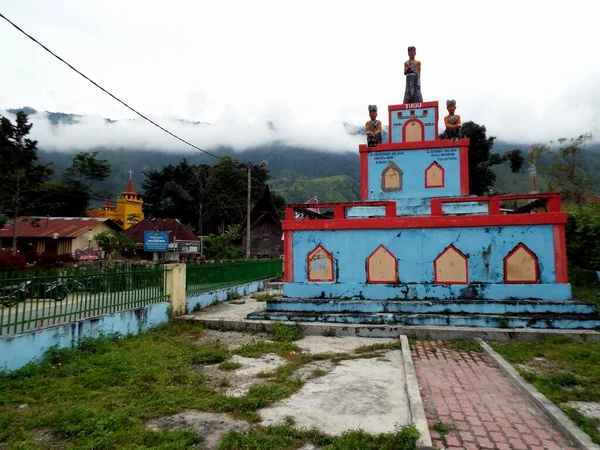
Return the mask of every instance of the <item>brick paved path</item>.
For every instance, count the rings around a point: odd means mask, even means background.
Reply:
[[[566,439],[524,395],[519,392],[485,354],[452,350],[435,341],[417,341],[412,350],[413,359],[433,443],[437,448],[452,449],[575,449]],[[439,421],[450,427],[451,431],[443,436],[435,432],[434,425]]]

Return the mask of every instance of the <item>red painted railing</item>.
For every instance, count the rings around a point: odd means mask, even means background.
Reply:
[[[519,200],[526,200],[530,199],[534,200],[543,199],[547,199],[547,208],[546,212],[552,213],[557,212],[561,212],[561,201],[560,194],[556,193],[550,193],[546,194],[524,194],[510,195],[492,196],[470,197],[442,198],[432,198],[430,202],[431,210],[431,216],[443,216],[442,212],[443,204],[454,203],[474,202],[479,203],[488,203],[488,215],[501,215],[500,203],[504,201]]]
[[[366,202],[352,202],[332,203],[290,204],[286,205],[286,220],[295,220],[295,211],[300,210],[305,211],[313,209],[333,209],[333,219],[345,219],[346,208],[355,207],[385,207],[385,217],[396,217],[396,203],[393,201],[368,201]],[[322,219],[314,219],[317,220],[324,220]]]

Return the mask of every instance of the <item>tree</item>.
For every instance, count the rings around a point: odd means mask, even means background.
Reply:
[[[17,219],[21,213],[25,213],[41,203],[44,199],[40,187],[52,175],[52,170],[49,165],[43,165],[38,162],[37,147],[37,141],[27,138],[32,128],[27,116],[23,111],[18,111],[16,117],[15,125],[7,117],[0,117],[0,186],[0,209],[13,218],[13,228],[12,251],[13,255],[17,253]]]
[[[591,193],[596,183],[586,172],[586,162],[584,158],[584,149],[587,141],[591,139],[592,135],[588,133],[572,139],[560,138],[555,142],[550,140],[550,144],[538,144],[532,147],[530,153],[530,163],[539,165],[541,173],[547,181],[549,192],[561,192],[563,198],[579,206],[583,203],[586,194]],[[540,164],[544,156],[548,156],[546,164]]]
[[[83,205],[78,206],[78,210],[83,206],[84,210],[87,210],[92,196],[105,197],[109,197],[107,192],[94,189],[94,184],[105,180],[110,176],[112,168],[110,163],[106,160],[102,159],[98,159],[98,151],[92,152],[78,152],[73,156],[71,164],[66,170],[63,179],[65,185],[65,189],[73,192],[80,193],[79,197],[80,201]]]
[[[108,259],[117,252],[121,253],[128,252],[134,252],[136,247],[132,239],[122,233],[114,231],[105,231],[96,235],[94,238],[98,245],[106,254]]]
[[[78,152],[73,156],[71,165],[67,168],[65,173],[66,177],[72,180],[79,180],[91,189],[94,183],[103,181],[111,175],[111,164],[106,160],[102,159],[98,159],[98,151],[93,152]]]
[[[511,172],[515,173],[520,171],[523,162],[523,158],[520,150],[516,149],[507,152],[503,155],[491,152],[496,138],[492,136],[488,137],[486,134],[486,127],[471,121],[462,124],[462,134],[464,138],[469,138],[470,142],[468,155],[469,163],[469,190],[471,194],[478,195],[483,195],[489,192],[493,186],[496,179],[496,175],[492,170],[492,166],[508,161],[510,165]],[[438,138],[445,139],[444,132]]]
[[[181,184],[174,181],[170,181],[165,184],[165,188],[175,193],[184,200],[188,201],[191,205],[195,205],[197,217],[196,227],[196,231],[199,236],[203,236],[203,210],[205,201],[212,188],[214,181],[214,174],[211,166],[204,165],[198,166],[189,166],[190,174],[187,185],[187,189]]]

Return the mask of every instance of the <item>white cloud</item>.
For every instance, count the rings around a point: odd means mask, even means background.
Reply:
[[[167,3],[149,0],[60,1],[49,8],[44,0],[21,0],[3,5],[3,13],[87,75],[119,97],[179,135],[205,149],[224,144],[238,149],[264,144],[276,137],[287,144],[341,151],[355,151],[361,139],[346,135],[341,123],[365,124],[368,104],[378,104],[385,124],[387,105],[402,103],[404,88],[402,66],[408,45],[415,45],[423,66],[422,87],[425,101],[439,100],[442,117],[446,98],[455,98],[462,118],[486,125],[490,133],[505,141],[541,141],[588,132],[600,133],[600,61],[595,55],[597,20],[594,4],[588,0],[532,2],[462,0],[449,9],[446,0],[431,0],[425,4],[385,0],[366,4],[359,0],[286,2],[271,0],[234,0],[212,1],[173,0]],[[53,129],[35,119],[34,134],[42,147],[59,149],[110,146],[183,150],[184,145],[160,131],[135,119],[135,115],[65,66],[0,19],[0,44],[2,55],[0,109],[28,105],[37,109],[87,115],[80,125]],[[213,123],[213,127],[194,127],[182,124],[175,119]],[[136,120],[106,126],[100,117]],[[277,134],[264,125],[269,119],[276,123]]]

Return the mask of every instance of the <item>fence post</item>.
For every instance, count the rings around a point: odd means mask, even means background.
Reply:
[[[166,264],[167,276],[167,295],[169,296],[171,304],[171,313],[173,317],[181,316],[187,313],[186,302],[186,264],[179,263],[175,264]]]

